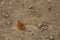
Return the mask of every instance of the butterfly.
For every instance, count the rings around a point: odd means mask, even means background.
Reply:
[[[17,25],[20,30],[24,30],[25,28],[25,27],[21,22],[19,19],[17,22]]]

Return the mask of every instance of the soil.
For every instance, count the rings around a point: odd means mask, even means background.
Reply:
[[[0,0],[0,40],[60,40],[60,0]],[[26,29],[20,30],[17,23],[19,19],[20,21],[25,28]],[[21,25],[20,27],[22,27]]]

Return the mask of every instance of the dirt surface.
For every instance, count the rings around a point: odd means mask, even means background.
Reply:
[[[60,0],[0,0],[0,40],[60,40]],[[21,30],[18,28],[17,23],[18,20],[22,21],[21,22],[25,27],[25,29]]]

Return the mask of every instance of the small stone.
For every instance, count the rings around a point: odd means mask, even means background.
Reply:
[[[10,7],[9,5],[8,9],[12,9],[11,5]]]
[[[41,35],[40,38],[43,40],[44,40],[44,36]]]
[[[9,22],[6,24],[9,25],[13,23]]]
[[[48,38],[47,40],[49,40]]]
[[[29,9],[32,9],[33,8],[33,4],[32,3],[29,7]]]
[[[4,2],[4,1],[2,1],[1,3],[3,6]]]
[[[32,15],[36,13],[35,9],[34,11],[33,9],[31,12]]]
[[[32,6],[29,6],[29,9],[32,9]]]
[[[9,17],[8,13],[2,13],[2,16],[6,18]]]
[[[9,2],[9,4],[12,4],[12,2]]]
[[[49,38],[50,40],[54,40],[54,37],[53,36],[49,36]]]
[[[9,20],[7,20],[6,24],[9,25],[11,25],[13,23]]]
[[[5,17],[7,18],[9,15],[7,13]]]
[[[54,37],[52,36],[50,36],[46,39],[49,40],[54,40]]]
[[[40,23],[37,25],[40,29],[42,24],[42,23]]]
[[[42,22],[42,26],[47,26],[47,22]]]
[[[44,38],[44,36],[39,36],[42,38]]]
[[[48,27],[48,26],[46,22],[41,22],[43,23],[39,23],[38,26],[37,24],[38,28],[43,28]]]

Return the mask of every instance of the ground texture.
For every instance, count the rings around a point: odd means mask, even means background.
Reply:
[[[0,0],[0,40],[60,40],[60,0]],[[24,30],[20,30],[17,25],[17,21],[20,20],[21,22],[25,27],[25,29]]]

